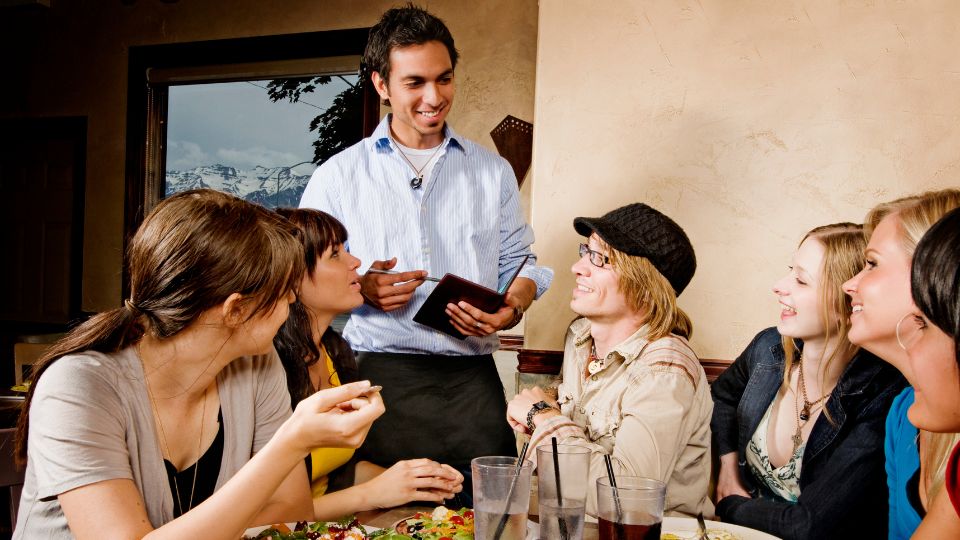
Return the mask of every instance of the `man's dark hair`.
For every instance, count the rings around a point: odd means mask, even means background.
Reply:
[[[956,360],[960,363],[960,207],[946,214],[926,232],[918,244],[912,262],[912,295],[915,303],[922,313],[934,324],[954,340]]]
[[[390,9],[384,13],[378,23],[370,29],[367,45],[362,59],[367,73],[378,72],[385,81],[389,78],[390,68],[390,53],[392,49],[423,44],[430,41],[440,41],[447,49],[450,57],[452,69],[456,67],[458,56],[453,37],[444,22],[424,9],[409,3],[402,7]]]

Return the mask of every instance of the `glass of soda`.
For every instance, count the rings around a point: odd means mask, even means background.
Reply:
[[[665,494],[665,484],[658,480],[633,476],[624,476],[616,477],[616,487],[612,487],[608,478],[604,476],[597,479],[597,505],[600,540],[659,540],[661,532]]]
[[[589,483],[588,479],[591,451],[587,448],[571,445],[558,444],[556,458],[551,445],[544,445],[537,448],[538,472],[538,494],[540,539],[573,540],[582,540],[584,517]]]
[[[530,485],[533,463],[526,459],[518,469],[518,458],[505,456],[486,456],[474,458],[471,462],[475,522],[475,540],[491,540],[495,538],[502,540],[524,540],[526,536],[530,493]]]

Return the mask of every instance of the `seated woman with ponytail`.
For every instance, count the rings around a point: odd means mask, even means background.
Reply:
[[[17,455],[28,462],[14,538],[220,538],[234,540],[250,525],[308,519],[313,517],[303,459],[316,446],[358,446],[384,407],[378,395],[361,397],[370,383],[360,382],[317,393],[301,402],[292,416],[282,367],[271,342],[284,319],[303,271],[303,253],[294,227],[274,213],[229,195],[206,189],[177,194],[161,202],[147,217],[129,245],[130,295],[123,307],[95,316],[62,339],[39,363],[18,424]]]

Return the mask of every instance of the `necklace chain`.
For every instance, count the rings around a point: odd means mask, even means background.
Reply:
[[[160,416],[160,411],[146,375],[146,366],[142,356],[140,342],[138,342],[136,349],[144,370],[144,380],[148,395],[153,406],[157,423],[160,429],[161,442],[163,446],[164,451],[168,457],[173,457],[169,449],[162,420]],[[187,511],[192,510],[196,481],[199,467],[203,441],[204,425],[206,413],[207,398],[209,387],[204,390],[202,413],[200,423],[200,433],[197,448],[197,460],[195,462]],[[176,472],[173,476],[175,494],[177,507],[180,515],[184,515]]]
[[[807,396],[805,380],[803,368],[803,360],[801,356],[800,360],[799,373],[799,380],[798,385],[801,391],[803,401],[804,401],[803,413],[805,413],[806,418],[803,420],[808,420],[813,407],[825,401],[829,397],[830,393],[829,391],[816,400],[812,402],[809,400]]]
[[[436,156],[443,144],[441,142],[430,156],[430,157],[421,168],[417,168],[408,157],[398,143],[397,148],[403,158],[415,172],[416,177],[411,180],[412,185],[415,184],[415,187],[419,187],[423,180],[423,176],[422,172],[426,169]]]
[[[794,454],[802,441],[802,429],[807,423],[814,412],[823,406],[823,402],[831,395],[829,391],[816,400],[812,402],[808,399],[804,380],[803,361],[802,356],[799,361],[798,379],[799,395],[796,396],[804,402],[802,409],[799,406],[798,399],[794,399],[795,412],[797,417],[797,426],[792,438]]]

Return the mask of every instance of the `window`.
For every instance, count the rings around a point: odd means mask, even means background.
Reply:
[[[357,75],[361,55],[366,44],[368,28],[137,47],[130,48],[128,92],[125,225],[125,239],[129,239],[147,213],[170,191],[203,186],[228,190],[267,206],[294,205],[300,200],[295,184],[305,183],[316,163],[328,157],[331,148],[309,148],[319,138],[308,126],[330,103],[321,99],[351,89],[361,105],[349,115],[340,115],[349,129],[337,124],[344,141],[357,140],[372,133],[379,119],[379,99],[368,81],[360,81]],[[256,130],[274,130],[285,121],[302,120],[303,126],[270,137]],[[202,107],[207,102],[204,121],[212,124],[205,126],[188,118],[192,107]],[[129,287],[124,269],[124,298]],[[267,87],[280,99],[269,99]],[[259,91],[262,101],[252,105],[258,98],[251,97]],[[290,97],[297,97],[297,103],[290,103]],[[262,111],[258,118],[253,109]]]
[[[309,130],[321,114],[353,116],[350,108],[361,107],[359,100],[350,100],[350,107],[337,111],[334,102],[338,96],[351,96],[360,81],[355,68],[351,74],[319,74],[315,77],[207,83],[169,86],[168,97],[163,197],[186,190],[204,187],[225,191],[270,208],[296,206],[315,166],[327,158],[330,151],[337,151],[358,141],[363,134],[359,122],[354,130],[340,135],[334,149],[321,148],[328,139],[318,140],[317,129]],[[308,93],[276,92],[284,88],[309,89]],[[296,101],[291,102],[285,96],[293,97]]]

